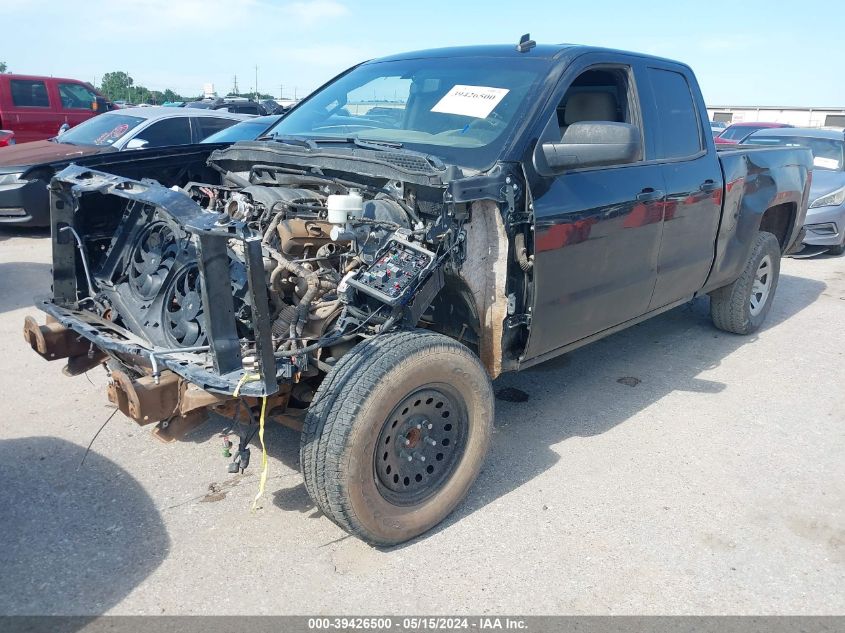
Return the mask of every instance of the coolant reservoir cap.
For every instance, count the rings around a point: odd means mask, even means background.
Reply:
[[[350,216],[360,217],[363,213],[363,199],[359,192],[353,189],[347,194],[334,194],[328,196],[327,200],[328,222],[335,224],[345,224]]]

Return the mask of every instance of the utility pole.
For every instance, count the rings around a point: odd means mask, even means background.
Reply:
[[[239,94],[239,92],[237,80],[237,75],[235,74],[233,79],[233,83],[232,94],[237,95]]]
[[[259,100],[258,77],[258,66],[256,63],[255,68],[255,99],[257,103]]]
[[[279,99],[282,100],[283,100],[283,84],[280,84],[280,95]]]

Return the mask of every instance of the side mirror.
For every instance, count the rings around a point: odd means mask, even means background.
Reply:
[[[66,122],[61,125],[58,131],[58,135],[56,136],[60,136],[66,132],[70,129],[70,125]]]
[[[560,143],[545,143],[541,148],[543,156],[549,168],[554,171],[561,171],[578,168],[625,164],[637,161],[641,155],[642,144],[639,129],[632,124],[602,121],[572,123],[566,130]]]
[[[124,149],[141,149],[148,145],[148,141],[138,138],[134,138],[129,140]]]
[[[96,96],[91,105],[91,110],[94,112],[105,112],[109,110],[109,103],[104,97],[100,96]]]

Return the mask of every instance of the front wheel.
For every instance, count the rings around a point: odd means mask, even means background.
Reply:
[[[843,242],[836,246],[828,248],[828,254],[836,256],[842,255],[845,251],[845,234],[843,237]],[[842,232],[845,233],[845,231]]]
[[[392,545],[411,539],[438,524],[460,503],[478,474],[489,445],[494,411],[492,388],[481,363],[466,347],[437,333],[417,330],[386,334],[361,343],[342,358],[321,385],[307,415],[300,448],[300,459],[308,492],[321,510],[342,528],[368,542],[379,545]]]
[[[757,236],[751,250],[750,256],[742,273],[733,283],[711,292],[711,318],[716,327],[725,331],[738,334],[749,334],[755,331],[761,326],[770,310],[778,283],[781,254],[779,242],[773,234],[761,231]]]

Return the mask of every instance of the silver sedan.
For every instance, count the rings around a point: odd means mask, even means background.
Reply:
[[[809,256],[826,251],[831,254],[840,255],[845,251],[845,131],[839,128],[784,128],[760,130],[747,138],[743,143],[772,146],[777,145],[810,147],[814,156],[814,166],[808,210],[804,226],[806,233],[803,243],[805,247],[797,256]]]

